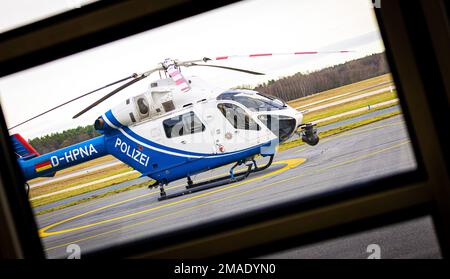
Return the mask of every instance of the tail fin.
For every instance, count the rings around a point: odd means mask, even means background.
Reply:
[[[12,134],[11,138],[13,145],[14,150],[18,158],[20,158],[24,160],[27,160],[36,157],[40,155],[20,134]]]

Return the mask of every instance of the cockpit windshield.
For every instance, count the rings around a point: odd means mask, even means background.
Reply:
[[[235,92],[224,92],[216,98],[219,100],[232,100],[240,103],[245,106],[252,111],[265,111],[280,110],[286,108],[286,104],[282,101],[274,97],[270,96],[266,96],[260,93],[252,94],[237,91]]]

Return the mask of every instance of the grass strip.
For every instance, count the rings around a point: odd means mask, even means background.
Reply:
[[[336,115],[357,109],[363,108],[372,105],[392,100],[398,98],[395,89],[394,92],[389,92],[389,91],[375,95],[356,100],[326,108],[319,110],[307,113],[304,116],[304,122],[309,122],[320,119]]]
[[[370,110],[358,112],[343,116],[333,119],[331,119],[327,121],[321,122],[317,124],[317,127],[325,126],[331,124],[349,119],[363,115],[373,112],[381,110],[398,105],[398,102],[394,103],[388,104],[378,107],[372,108]]]
[[[355,83],[335,88],[303,97],[289,101],[288,104],[295,108],[301,106],[306,106],[311,103],[323,100],[328,98],[337,96],[346,93],[350,92],[354,92],[357,94],[362,94],[374,90],[379,87],[371,88],[367,90],[364,89],[384,82],[393,82],[391,74],[386,74],[376,77],[372,78]],[[387,84],[381,86],[387,86]]]
[[[68,203],[37,212],[36,215],[41,215],[43,214],[52,212],[83,203],[91,201],[97,199],[106,197],[128,191],[148,186],[150,182],[145,182],[133,185],[132,185],[122,188],[106,192],[101,194],[95,195],[85,198]]]
[[[82,194],[103,188],[114,185],[134,179],[139,177],[141,175],[136,172],[126,175],[110,180],[102,182],[89,186],[84,187],[77,189],[54,195],[37,199],[31,201],[32,208],[44,205],[64,199]]]
[[[91,172],[78,176],[72,177],[62,180],[53,182],[43,185],[31,188],[30,197],[32,198],[62,190],[88,183],[94,182],[97,180],[106,178],[133,170],[132,168],[126,165],[116,165],[118,166],[113,166],[106,169],[99,170]]]

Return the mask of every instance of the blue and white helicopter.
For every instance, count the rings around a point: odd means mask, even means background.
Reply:
[[[98,100],[74,116],[76,118],[125,88],[158,72],[165,77],[152,82],[146,92],[127,99],[104,113],[95,120],[94,126],[101,136],[46,154],[41,155],[17,133],[11,136],[13,146],[18,158],[18,163],[26,181],[39,177],[52,177],[57,171],[110,154],[154,181],[149,187],[160,187],[160,200],[202,190],[245,178],[252,172],[257,172],[270,166],[279,143],[285,141],[297,132],[304,142],[310,145],[316,145],[319,140],[316,130],[311,124],[302,124],[303,115],[280,99],[250,90],[224,90],[210,85],[196,76],[184,76],[181,72],[181,67],[204,66],[220,68],[258,75],[262,73],[224,66],[208,64],[210,57],[197,60],[181,62],[177,60],[167,59],[159,65],[141,74],[134,74],[73,99],[46,111],[9,129],[11,129],[83,97],[110,86],[122,83],[119,87]],[[235,162],[228,176],[194,184],[191,176]],[[187,190],[167,196],[164,188],[168,183],[187,177]],[[264,167],[258,167],[254,158],[259,155],[270,158]],[[235,167],[244,163],[247,167],[246,171],[234,173]],[[213,60],[222,60],[231,58],[223,55]],[[273,54],[257,54],[249,57],[266,56]],[[303,52],[291,54],[313,54],[318,52]]]

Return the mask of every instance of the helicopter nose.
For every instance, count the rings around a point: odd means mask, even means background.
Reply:
[[[298,120],[293,117],[287,116],[283,116],[285,117],[280,117],[279,122],[279,138],[280,142],[284,142],[285,141],[291,137],[295,131],[297,127]]]
[[[271,131],[279,137],[279,142],[283,142],[290,138],[293,134],[298,126],[298,119],[295,117],[284,115],[260,115],[259,118]]]

